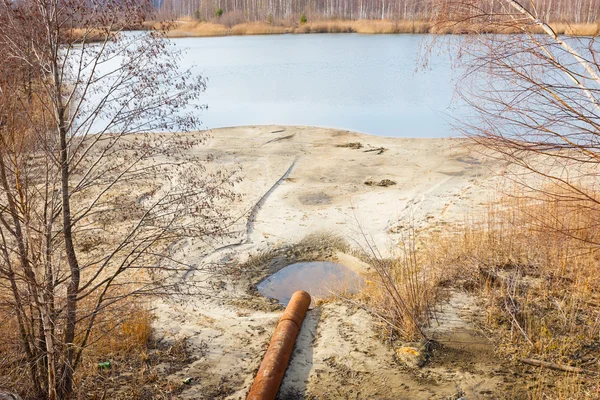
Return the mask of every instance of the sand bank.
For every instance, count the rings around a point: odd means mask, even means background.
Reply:
[[[234,267],[259,251],[288,246],[315,232],[328,231],[341,236],[354,248],[359,248],[367,240],[385,255],[391,255],[404,227],[411,223],[420,229],[442,229],[445,225],[463,221],[486,202],[494,187],[493,173],[502,166],[488,163],[469,152],[462,139],[401,139],[377,137],[340,130],[305,127],[273,126],[252,126],[212,130],[206,145],[191,149],[201,159],[210,155],[225,167],[239,166],[244,179],[236,188],[243,197],[231,209],[241,217],[236,227],[237,235],[226,242],[213,244],[213,249],[195,249],[183,242],[178,246],[199,269],[189,271],[187,279],[201,279],[205,284],[197,296],[162,301],[157,305],[156,336],[166,341],[187,337],[195,360],[173,376],[173,380],[191,376],[195,380],[183,393],[183,398],[243,398],[259,365],[280,312],[274,304],[270,310],[252,288],[258,275],[250,276]],[[339,302],[330,302],[309,312],[282,389],[294,399],[312,395],[322,398],[445,398],[461,393],[494,392],[502,383],[491,350],[484,345],[478,347],[478,370],[463,367],[473,364],[468,351],[456,359],[434,363],[417,374],[403,370],[395,363],[393,350],[375,336],[374,319],[364,311]],[[470,341],[474,338],[463,332],[470,316],[479,312],[473,299],[459,296],[450,300],[440,324],[432,329],[442,332],[459,332]],[[369,268],[346,254],[339,260],[358,268]],[[208,270],[200,267],[207,264],[214,266]]]

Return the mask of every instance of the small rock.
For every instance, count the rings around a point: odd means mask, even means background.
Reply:
[[[362,143],[358,142],[348,142],[350,143],[340,144],[335,147],[348,148],[355,149],[359,149],[363,148],[363,147]]]
[[[391,186],[396,185],[396,182],[389,179],[384,179],[378,182],[370,180],[365,181],[364,184],[368,186],[372,186],[387,187]]]
[[[376,185],[382,187],[386,187],[396,185],[396,182],[389,179],[383,179]]]
[[[408,367],[413,369],[420,368],[426,363],[427,357],[425,351],[415,346],[403,346],[397,348],[395,352],[397,357],[399,361]]]

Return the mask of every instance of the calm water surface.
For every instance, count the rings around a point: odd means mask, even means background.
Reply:
[[[287,305],[295,291],[302,290],[306,291],[311,294],[312,298],[327,297],[344,292],[349,293],[354,293],[359,290],[364,286],[364,279],[345,266],[337,263],[317,261],[318,262],[303,262],[292,264],[282,269],[276,273],[265,279],[257,286],[258,291],[264,296],[277,299],[282,305]]]
[[[208,105],[201,118],[206,128],[215,128],[228,126],[274,124],[305,125],[339,128],[385,136],[410,137],[444,137],[455,135],[449,124],[457,115],[457,100],[453,94],[452,73],[448,56],[435,55],[426,70],[417,70],[420,48],[426,37],[421,35],[312,34],[308,35],[284,35],[173,39],[178,48],[187,52],[181,68],[192,68],[193,72],[208,77],[208,87],[202,101]]]

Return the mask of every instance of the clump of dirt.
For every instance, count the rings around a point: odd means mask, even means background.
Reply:
[[[206,386],[203,390],[203,399],[220,399],[225,398],[235,392],[236,383],[232,382],[227,376],[222,376],[219,381]]]
[[[363,144],[359,142],[349,142],[341,144],[335,146],[341,148],[349,148],[354,150],[358,150],[364,148]],[[362,151],[366,153],[372,152],[377,153],[375,154],[380,155],[387,151],[388,149],[384,147],[373,147],[369,145],[370,148]]]
[[[388,187],[391,186],[398,184],[396,182],[389,179],[384,179],[378,182],[370,180],[365,181],[364,184],[368,186]]]
[[[414,369],[423,367],[430,358],[431,344],[432,342],[428,341],[424,341],[419,343],[405,343],[395,348],[395,355],[396,359],[400,364],[409,368]]]
[[[286,255],[289,259],[293,259],[294,262],[305,261],[312,261],[332,259],[334,255],[337,251],[346,252],[349,250],[349,246],[343,238],[335,234],[327,232],[320,232],[308,235],[299,242],[291,247],[287,248]]]
[[[348,148],[358,150],[358,149],[362,149],[364,146],[359,142],[347,142],[349,143],[339,144],[341,145],[336,145],[336,147],[343,148]]]
[[[457,161],[471,165],[483,165],[483,162],[471,156],[466,156],[462,157],[457,157],[456,160]]]
[[[366,153],[369,152],[374,152],[378,155],[380,155],[387,151],[389,149],[382,147],[379,147],[370,149],[362,151]]]

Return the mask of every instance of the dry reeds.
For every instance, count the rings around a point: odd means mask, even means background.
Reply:
[[[96,29],[72,28],[67,33],[67,37],[66,39],[70,42],[87,42],[85,43],[99,42],[103,41],[115,34],[106,30]]]
[[[263,35],[278,34],[291,33],[290,29],[283,26],[278,26],[272,25],[262,22],[247,22],[245,23],[241,23],[233,26],[230,30],[230,35]]]
[[[82,368],[78,369],[75,377],[78,387],[82,385],[86,386],[85,382],[94,382],[91,387],[82,388],[87,396],[96,391],[100,396],[106,387],[98,387],[99,372],[98,363],[103,362],[109,362],[113,365],[104,374],[114,376],[114,372],[110,372],[116,361],[125,371],[128,365],[140,363],[144,355],[148,353],[148,347],[150,342],[152,315],[144,303],[129,300],[116,304],[110,310],[106,310],[98,316],[98,320],[91,334],[90,344],[87,348],[82,361]],[[11,390],[27,398],[33,393],[27,382],[28,371],[19,336],[18,329],[14,316],[9,312],[0,308],[0,387]],[[118,386],[111,389],[119,390]]]
[[[168,37],[204,37],[238,35],[264,35],[293,33],[297,34],[316,33],[348,33],[371,34],[423,34],[427,33],[438,34],[497,33],[502,34],[523,33],[513,26],[509,26],[469,23],[434,23],[423,20],[318,20],[300,24],[294,21],[279,21],[270,23],[261,21],[249,22],[244,22],[237,18],[226,18],[226,13],[221,19],[209,21],[200,21],[185,17],[175,22],[173,28],[168,31]],[[596,36],[599,32],[599,24],[569,24],[556,22],[551,24],[557,33],[574,36]],[[148,28],[158,28],[158,23],[149,22],[144,25]]]
[[[598,209],[595,205],[574,200],[564,201],[538,199],[534,201],[519,194],[492,204],[485,217],[468,225],[454,233],[442,234],[430,240],[430,247],[444,267],[447,280],[470,290],[480,291],[487,303],[487,324],[499,337],[503,344],[501,348],[505,353],[518,358],[528,357],[600,371],[598,356],[593,349],[600,349],[600,267]]]
[[[209,22],[188,21],[184,21],[179,23],[175,24],[174,28],[168,31],[167,35],[172,38],[183,37],[201,37],[224,36],[231,34],[229,29],[223,25]]]
[[[479,217],[456,226],[449,226],[442,232],[423,232],[418,239],[411,229],[401,246],[401,256],[396,259],[382,259],[376,256],[369,260],[376,273],[362,295],[367,305],[385,322],[385,326],[402,338],[412,340],[422,336],[420,327],[427,325],[429,314],[438,299],[441,287],[480,294],[485,312],[482,321],[497,344],[500,353],[516,361],[523,359],[541,360],[540,365],[559,365],[572,372],[557,379],[544,369],[532,382],[531,398],[573,398],[564,395],[577,393],[578,398],[597,398],[597,393],[589,385],[600,370],[600,207],[592,202],[573,201],[566,192],[563,198],[545,198],[539,193],[536,199],[514,190],[510,195],[489,203],[489,208]]]
[[[422,328],[428,324],[431,312],[436,302],[439,288],[436,268],[432,268],[426,253],[419,248],[417,235],[413,225],[404,231],[404,236],[399,246],[400,254],[395,258],[382,258],[376,249],[370,248],[366,255],[375,272],[363,294],[365,302],[370,310],[383,321],[386,329],[391,335],[407,340],[421,340],[427,338]]]
[[[557,23],[552,23],[550,24],[557,34],[563,34],[571,36],[597,36],[600,32],[600,23],[581,23],[577,24]]]
[[[220,20],[209,22],[202,22],[186,18],[176,22],[174,27],[167,34],[171,37],[202,37],[236,35],[260,35],[294,33],[298,34],[307,33],[345,33],[378,34],[417,33],[428,33],[431,25],[425,21],[362,20],[326,20],[310,21],[301,25],[290,21],[280,21],[276,23],[258,22],[244,22],[233,24],[228,24]],[[148,23],[147,27],[154,27],[153,24]]]

